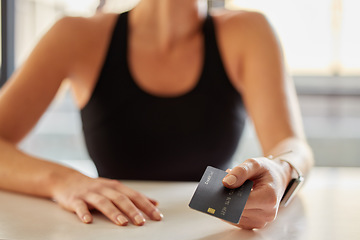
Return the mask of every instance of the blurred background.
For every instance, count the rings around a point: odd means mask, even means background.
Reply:
[[[242,9],[257,11],[264,13],[272,24],[283,46],[289,71],[295,82],[302,112],[305,131],[309,142],[314,151],[316,166],[331,166],[360,167],[360,31],[358,26],[360,22],[360,0],[354,0],[214,0],[208,0],[209,9],[225,8],[237,10]],[[97,0],[1,0],[1,26],[2,30],[1,45],[1,72],[0,87],[15,69],[21,65],[41,36],[62,16],[90,16],[94,14],[99,4],[105,2]],[[93,172],[94,168],[89,159],[83,140],[81,123],[78,110],[74,104],[68,88],[63,87],[54,101],[30,135],[22,142],[20,147],[31,154],[72,165],[77,162],[84,161],[87,169],[82,170]],[[234,164],[247,158],[262,155],[251,122],[248,120],[244,138],[234,159]],[[102,11],[119,12],[129,10],[137,4],[138,0],[108,0]]]

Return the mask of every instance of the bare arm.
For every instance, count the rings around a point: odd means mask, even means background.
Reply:
[[[280,154],[289,150],[293,150],[294,154],[287,155],[290,161],[300,168],[305,175],[309,171],[313,163],[311,151],[307,144],[304,134],[299,106],[294,85],[291,78],[287,75],[281,48],[277,39],[266,19],[260,15],[254,15],[255,24],[258,29],[249,39],[249,47],[245,63],[244,78],[244,97],[246,106],[254,123],[256,130],[259,139],[263,150],[264,156]]]
[[[277,155],[291,150],[292,152],[283,157],[301,170],[304,174],[308,173],[313,164],[312,152],[305,139],[301,121],[300,113],[293,84],[290,78],[287,78],[280,46],[268,22],[260,13],[248,13],[246,17],[242,19],[246,37],[243,43],[246,47],[241,54],[242,64],[238,85],[241,90],[247,110],[253,122],[265,156],[272,154]],[[240,222],[239,227],[246,228],[261,228],[276,218],[281,198],[291,177],[291,166],[285,162],[271,160],[265,157],[252,158],[230,170],[224,181],[224,185],[231,188],[240,186],[247,179],[252,179],[255,183],[251,194]]]
[[[92,221],[92,217],[89,208],[96,208],[118,225],[126,225],[129,219],[137,225],[142,225],[145,221],[141,211],[148,215],[152,220],[161,220],[161,215],[155,206],[156,202],[114,180],[98,178],[92,179],[74,170],[58,164],[30,156],[18,150],[16,145],[33,127],[51,102],[64,79],[72,76],[73,68],[78,66],[78,59],[85,47],[78,46],[83,43],[81,37],[77,32],[81,32],[82,28],[74,29],[74,18],[65,18],[56,23],[53,27],[40,41],[22,67],[17,71],[0,91],[0,189],[19,192],[54,199],[64,208],[77,214],[83,222],[88,223]]]
[[[54,184],[54,170],[59,167],[54,164],[47,163],[26,155],[17,150],[16,145],[33,127],[51,102],[63,80],[67,76],[70,63],[68,60],[68,51],[65,50],[67,43],[63,38],[62,22],[59,22],[42,38],[22,67],[12,76],[1,90],[0,95],[0,159],[1,163],[0,176],[0,188],[22,192],[31,193],[41,196],[51,197],[50,186],[45,186]],[[71,172],[67,168],[61,168],[67,172]],[[38,187],[40,183],[42,187]]]

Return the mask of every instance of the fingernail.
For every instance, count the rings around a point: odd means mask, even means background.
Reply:
[[[125,216],[119,215],[117,218],[118,223],[123,226],[126,225],[127,225],[128,221],[127,218],[123,217]]]
[[[83,217],[83,221],[86,223],[90,223],[92,219],[91,220],[91,216],[87,215],[86,215],[84,216]]]
[[[134,219],[136,224],[139,225],[143,225],[145,222],[145,220],[143,216],[139,215],[137,215]]]
[[[233,175],[230,175],[226,176],[223,180],[223,182],[230,186],[234,184],[237,180],[237,177]]]
[[[163,217],[163,214],[158,211],[160,210],[155,210],[152,215],[153,215],[153,219],[160,221]]]

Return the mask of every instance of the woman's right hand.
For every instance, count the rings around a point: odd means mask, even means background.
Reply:
[[[81,174],[75,174],[55,189],[53,194],[54,200],[66,210],[76,213],[83,223],[91,223],[93,218],[90,212],[91,209],[95,209],[103,213],[108,218],[116,224],[123,226],[127,225],[130,219],[134,224],[140,226],[145,223],[145,219],[143,213],[153,220],[160,221],[163,216],[157,208],[157,202],[132,189],[129,188],[118,181],[102,178],[90,178]]]

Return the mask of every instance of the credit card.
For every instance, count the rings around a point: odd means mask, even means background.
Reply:
[[[191,208],[210,215],[233,223],[239,223],[242,213],[252,188],[254,182],[248,180],[241,186],[232,190],[223,186],[222,179],[228,174],[224,171],[210,166],[208,166],[202,177],[192,198],[188,206]]]

